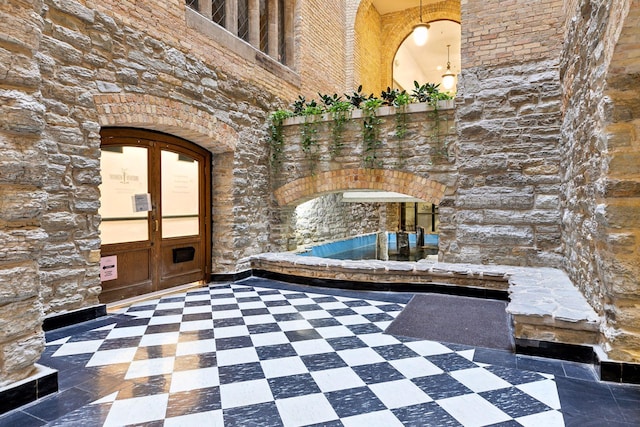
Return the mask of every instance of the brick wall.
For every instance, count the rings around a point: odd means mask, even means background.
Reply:
[[[381,57],[383,41],[385,40],[382,31],[382,23],[381,16],[373,6],[367,7],[360,6],[356,20],[355,31],[355,61],[355,86],[362,85],[364,93],[372,93],[379,95],[381,88],[381,78],[382,74],[381,63]]]
[[[331,94],[335,93],[342,94],[345,86],[345,74],[344,70],[345,62],[345,12],[344,1],[336,0],[321,1],[320,0],[299,2],[299,12],[301,16],[297,38],[300,58],[300,72],[302,80],[301,93],[309,98],[317,98],[318,92]],[[294,93],[294,98],[298,95]]]
[[[410,36],[414,26],[419,22],[420,17],[419,8],[413,8],[408,10],[385,14],[382,18],[383,23],[382,30],[382,36],[385,41],[382,47],[380,58],[380,64],[381,78],[379,92],[393,85],[392,67],[393,61],[397,51],[406,38]],[[430,3],[424,2],[422,14],[424,22],[430,22],[440,20],[448,20],[460,22],[461,18],[460,0],[445,0],[438,2]]]
[[[471,0],[461,0],[462,18],[462,68],[485,66],[496,66],[507,63],[513,63],[552,59],[556,60],[563,41],[563,0],[542,0],[534,2],[519,0],[509,0],[488,3]]]

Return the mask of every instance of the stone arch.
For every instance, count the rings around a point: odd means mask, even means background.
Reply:
[[[230,126],[221,122],[214,116],[208,112],[175,100],[144,94],[101,94],[94,96],[99,124],[103,126],[121,126],[142,128],[159,131],[174,135],[193,142],[214,153],[234,152],[238,142],[238,133]]]
[[[359,2],[352,3],[351,14],[352,22],[347,21],[354,27],[347,26],[347,42],[346,46],[348,57],[347,63],[352,65],[347,67],[347,81],[355,87],[359,82],[373,80],[379,82],[368,88],[364,87],[366,91],[378,91],[392,85],[392,63],[396,51],[415,25],[420,21],[420,7],[415,7],[383,15],[385,19],[380,19],[378,39],[380,43],[378,47],[379,62],[374,69],[379,75],[364,79],[365,73],[371,73],[372,69],[364,63],[360,53],[364,48],[363,44],[366,37],[359,29],[373,27],[366,21],[372,19],[368,15],[372,7],[372,0],[363,0]],[[442,1],[423,4],[422,11],[423,22],[429,22],[439,20],[450,20],[461,23],[461,0],[444,0]]]
[[[282,207],[289,207],[326,194],[350,190],[374,190],[398,192],[421,199],[430,203],[439,204],[445,193],[446,186],[436,181],[407,172],[382,169],[343,169],[323,172],[295,180],[280,187],[274,193],[278,205]]]

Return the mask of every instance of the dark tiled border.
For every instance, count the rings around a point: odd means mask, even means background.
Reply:
[[[597,365],[599,365],[599,371],[601,380],[619,383],[640,384],[640,364],[611,361],[601,361],[597,360]]]
[[[58,391],[58,371],[46,367],[46,371],[32,378],[19,382],[15,385],[0,391],[0,415],[37,400],[50,394]]]
[[[215,274],[211,274],[210,281],[215,283],[216,282],[229,282],[241,280],[245,279],[252,276],[252,270],[245,270],[245,271],[234,273]]]
[[[640,384],[640,364],[626,362],[610,361],[602,361],[592,347],[570,344],[530,340],[520,339],[516,339],[516,353],[534,356],[565,360],[576,362],[593,364],[601,380],[611,382],[633,384]]]
[[[517,353],[535,356],[557,359],[567,360],[576,362],[593,364],[596,360],[595,354],[592,347],[573,344],[531,340],[516,338],[515,340]]]
[[[73,311],[55,315],[44,318],[42,327],[45,332],[96,319],[107,315],[106,304],[102,304]]]
[[[399,283],[365,282],[314,278],[290,275],[263,270],[255,269],[252,272],[253,276],[274,280],[311,286],[330,288],[337,288],[361,291],[409,292],[412,293],[434,293],[509,301],[509,295],[507,291],[465,286],[460,286],[436,283]]]

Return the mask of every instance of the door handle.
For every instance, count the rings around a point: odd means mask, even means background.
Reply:
[[[156,232],[159,230],[159,225],[158,220],[153,220],[153,231]]]

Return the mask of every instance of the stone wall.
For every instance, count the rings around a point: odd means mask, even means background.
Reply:
[[[610,34],[621,30],[619,37],[606,37],[610,44],[617,39],[609,69],[605,94],[611,101],[605,134],[609,159],[605,196],[606,207],[603,213],[598,210],[598,217],[603,220],[607,232],[603,254],[605,265],[603,269],[607,292],[605,311],[608,327],[605,337],[612,348],[608,355],[613,359],[640,362],[640,64],[638,60],[640,52],[640,0],[619,3],[613,7]],[[624,18],[624,26],[619,24]]]
[[[638,83],[637,46],[640,36],[637,26],[640,6],[637,1],[610,2],[604,1],[574,1],[575,10],[568,10],[567,41],[562,63],[562,80],[564,88],[565,119],[562,127],[563,159],[563,238],[566,270],[591,303],[605,318],[603,333],[605,348],[613,359],[640,362],[640,342],[639,260],[640,224],[637,219],[640,206],[638,158],[639,147],[637,138],[640,113],[638,106]]]
[[[439,108],[437,113],[427,103],[409,105],[406,111],[406,132],[402,138],[396,137],[397,116],[394,107],[382,107],[377,110],[376,116],[379,121],[377,139],[380,144],[375,151],[367,152],[367,145],[363,137],[363,119],[361,110],[354,110],[350,119],[345,122],[340,138],[342,148],[333,151],[334,142],[331,134],[332,118],[328,115],[313,117],[296,117],[286,120],[283,127],[284,143],[284,150],[273,170],[274,177],[272,181],[275,189],[298,179],[317,176],[322,172],[363,168],[373,166],[365,159],[369,156],[374,158],[375,168],[387,171],[401,171],[427,177],[453,189],[455,181],[454,148],[456,139],[453,118],[454,112],[453,108]],[[300,147],[305,126],[308,126],[313,134],[310,150],[306,152]]]
[[[38,260],[47,241],[47,234],[43,227],[43,216],[47,203],[47,193],[43,188],[46,182],[48,173],[46,166],[46,142],[42,135],[45,124],[46,107],[40,92],[41,76],[36,59],[42,38],[43,22],[40,16],[43,2],[37,0],[25,1],[0,2],[0,86],[0,388],[31,375],[44,347],[44,334],[41,327],[42,309],[39,294],[39,273]]]
[[[458,132],[457,167],[459,174],[458,187],[452,200],[440,206],[441,222],[441,253],[447,262],[502,263],[511,265],[558,266],[562,263],[559,201],[560,179],[559,132],[562,120],[558,65],[562,40],[562,1],[550,0],[543,5],[520,1],[501,2],[493,7],[483,3],[462,0],[462,70],[458,83],[456,122]]]
[[[46,3],[43,47],[37,56],[43,76],[42,92],[47,104],[46,130],[49,178],[45,185],[50,201],[44,217],[44,228],[51,236],[41,259],[42,296],[47,314],[95,304],[100,291],[97,264],[99,246],[97,209],[98,203],[100,127],[105,125],[142,127],[171,133],[197,143],[214,152],[214,239],[213,264],[215,273],[235,271],[235,260],[251,254],[268,250],[270,206],[265,129],[267,114],[299,95],[301,79],[309,90],[333,91],[340,84],[341,67],[325,60],[320,68],[311,63],[322,33],[318,28],[335,33],[343,31],[338,4],[323,10],[328,14],[322,20],[301,22],[296,29],[306,40],[298,49],[298,64],[306,70],[300,78],[271,59],[246,59],[246,45],[239,38],[230,49],[219,46],[211,34],[216,31],[215,24],[201,20],[181,2],[163,7],[152,1],[133,4],[120,2],[62,2],[51,0]],[[138,102],[153,106],[158,116],[145,116],[146,109],[127,107]],[[344,51],[338,40],[338,45],[329,44],[322,49]],[[172,26],[148,24],[173,21]],[[199,125],[200,116],[208,120]],[[334,55],[336,62],[344,62]]]
[[[488,69],[484,67],[464,68],[458,86],[456,123],[458,132],[457,167],[459,175],[458,186],[451,202],[440,206],[441,251],[446,262],[498,263],[527,266],[559,266],[562,260],[561,247],[561,217],[559,207],[560,167],[559,133],[562,120],[558,71],[552,60]]]
[[[325,241],[336,240],[363,234],[376,232],[386,227],[386,203],[343,203],[341,193],[335,193],[311,200],[299,206],[296,210],[296,238],[298,246]]]

